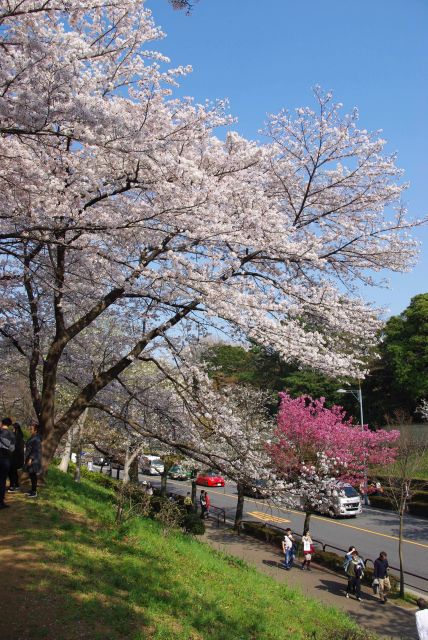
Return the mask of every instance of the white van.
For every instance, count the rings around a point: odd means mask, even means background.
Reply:
[[[337,488],[333,492],[329,505],[324,509],[324,513],[326,513],[332,517],[354,517],[357,515],[362,513],[362,500],[360,494],[349,483],[338,483]]]
[[[149,455],[145,455],[140,458],[141,471],[143,474],[154,475],[161,475],[164,471],[164,464],[159,456]]]
[[[347,483],[338,482],[332,492],[332,495],[326,500],[326,494],[320,495],[321,504],[317,512],[334,517],[354,517],[362,513],[362,499],[359,493],[355,490],[353,486]],[[302,499],[301,506],[304,511],[306,509]]]

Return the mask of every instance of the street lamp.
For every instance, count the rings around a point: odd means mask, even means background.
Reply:
[[[360,408],[360,417],[361,429],[363,430],[364,426],[363,409],[363,402],[361,389],[361,385],[359,383],[359,387],[357,390],[349,389],[338,389],[337,392],[343,394],[349,393],[358,400]],[[367,470],[366,457],[364,460],[364,488],[363,499],[366,506],[370,505],[368,494]]]

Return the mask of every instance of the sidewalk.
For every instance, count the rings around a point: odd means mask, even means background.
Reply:
[[[261,541],[245,535],[238,535],[230,528],[217,528],[213,522],[207,520],[204,540],[217,550],[236,556],[276,580],[298,587],[307,595],[346,612],[362,626],[384,638],[399,640],[418,640],[415,624],[415,609],[406,609],[390,603],[382,604],[367,587],[363,587],[363,599],[360,603],[354,598],[345,599],[346,578],[315,564],[310,572],[301,570],[299,562],[291,571],[286,571],[281,567],[282,555],[279,550]]]

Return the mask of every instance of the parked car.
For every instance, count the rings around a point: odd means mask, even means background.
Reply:
[[[124,465],[118,462],[111,462],[111,469],[125,470],[124,469]]]
[[[145,455],[140,457],[141,473],[149,475],[161,475],[164,471],[164,464],[159,456],[149,455]]]
[[[189,472],[181,465],[176,464],[171,467],[168,472],[168,477],[172,479],[179,480],[187,480],[189,477]]]
[[[258,499],[269,498],[270,494],[267,488],[268,484],[266,480],[262,479],[253,479],[248,482],[244,483],[243,490],[244,496],[250,497]]]
[[[196,482],[197,485],[212,486],[218,486],[225,487],[225,482],[224,478],[215,471],[211,470],[206,471],[201,473],[197,475]]]
[[[94,465],[103,467],[106,466],[110,466],[110,461],[107,457],[103,456],[93,456],[93,463]]]

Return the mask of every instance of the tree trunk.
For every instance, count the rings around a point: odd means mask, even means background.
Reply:
[[[125,486],[130,480],[130,469],[132,461],[132,459],[130,455],[129,447],[126,448],[124,466],[123,477],[122,481]]]
[[[76,428],[78,436],[78,447],[77,454],[75,478],[74,478],[76,482],[80,482],[81,478],[81,470],[82,448],[82,432],[87,418],[88,410],[89,409],[85,409],[85,410],[79,418],[77,422]]]
[[[72,443],[75,429],[70,429],[67,435],[64,452],[63,453],[59,467],[62,472],[67,473],[70,459],[72,450]]]
[[[243,517],[244,499],[244,488],[242,482],[238,481],[237,486],[237,490],[238,494],[236,510],[235,517],[234,525],[234,529],[239,529]]]
[[[130,466],[129,473],[129,477],[131,482],[137,484],[138,484],[139,480],[139,478],[138,457],[136,456],[132,461]]]
[[[310,530],[310,522],[312,513],[310,511],[306,511],[305,516],[305,518],[303,530],[303,534],[307,533],[305,532]]]
[[[49,465],[58,447],[59,443],[65,432],[61,432],[52,428],[48,428],[47,429],[45,425],[44,434],[42,441],[42,472],[44,476],[47,473]]]
[[[194,512],[196,513],[197,511],[197,500],[196,502],[197,488],[196,481],[194,480],[192,480],[191,487],[191,496],[193,507]]]
[[[161,496],[166,497],[167,489],[167,471],[165,468],[164,471],[161,475],[161,483],[160,492]]]
[[[403,540],[404,518],[405,504],[403,504],[400,510],[399,515],[399,558],[400,580],[400,588],[399,592],[400,598],[404,598],[404,576],[403,559],[403,555],[402,546]]]

